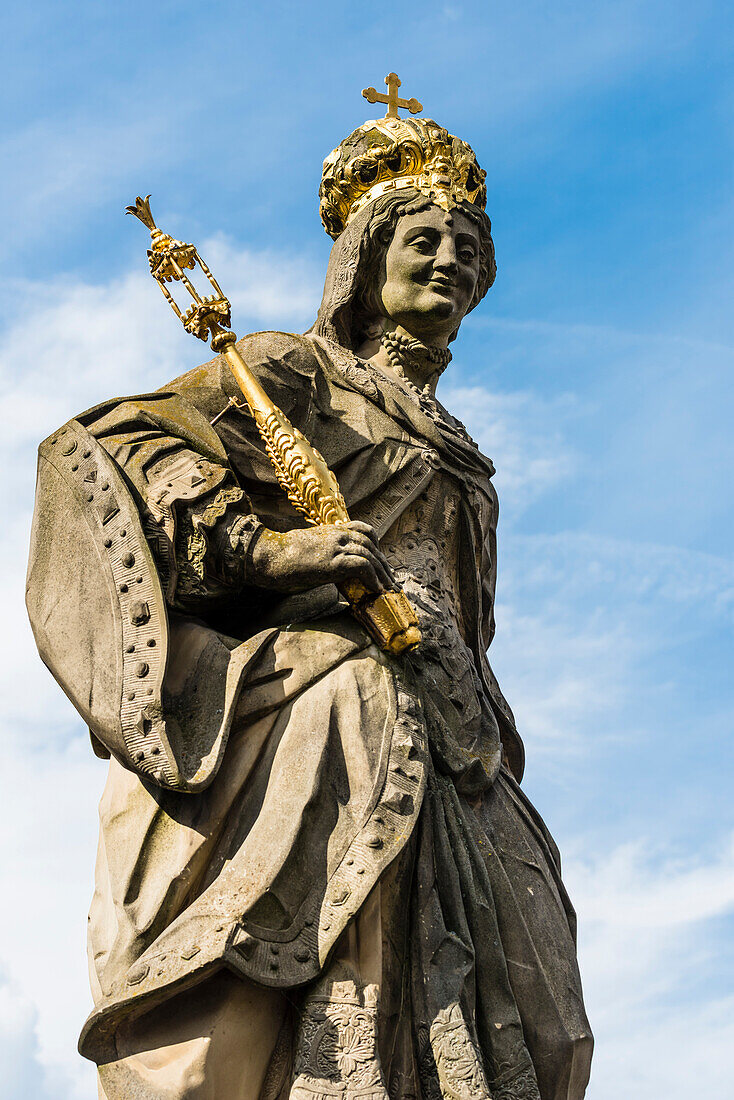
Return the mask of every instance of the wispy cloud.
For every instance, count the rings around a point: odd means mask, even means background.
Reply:
[[[648,603],[666,604],[689,615],[694,607],[707,617],[720,618],[725,624],[734,622],[734,560],[729,557],[677,547],[569,531],[554,535],[512,535],[512,549],[505,579],[505,596],[516,595],[521,585],[534,601],[544,590],[553,601],[554,612],[562,605],[582,601],[587,605],[595,597],[603,597],[605,589],[610,593],[624,591],[624,609],[644,614]]]
[[[39,1047],[37,1033],[37,1014],[33,1004],[12,981],[0,977],[0,1054],[3,1066],[3,1075],[0,1084],[0,1099],[5,1100],[19,1100],[22,1096],[39,1100],[72,1100],[72,1083],[60,1073],[55,1079],[50,1078],[39,1057]]]
[[[732,718],[716,710],[722,704],[718,693],[699,701],[695,720],[689,713],[688,688],[676,682],[703,646],[729,645],[734,618],[734,561],[716,555],[571,531],[556,535],[523,535],[507,532],[501,546],[496,638],[491,649],[492,660],[525,737],[532,767],[560,782],[568,775],[569,757],[602,759],[615,743],[644,756],[665,752],[664,744],[673,729],[682,731],[689,722],[724,724]]]
[[[721,955],[726,953],[734,906],[734,837],[707,858],[684,859],[660,846],[638,842],[589,858],[566,860],[565,876],[578,909],[580,921],[580,951],[590,1016],[598,1040],[590,1094],[597,1100],[611,1100],[622,1095],[634,1098],[665,1096],[671,1100],[686,1100],[693,1094],[724,1100],[730,1095],[731,1074],[730,1053],[734,1039],[734,1000],[720,984]]]
[[[556,322],[534,318],[492,317],[471,317],[468,323],[472,328],[513,334],[530,335],[545,341],[555,343],[560,340],[565,348],[579,340],[586,345],[607,346],[611,343],[621,349],[645,347],[660,350],[682,347],[704,353],[708,352],[734,354],[734,346],[670,331],[640,331],[607,324],[592,324],[580,322]]]
[[[201,251],[211,269],[216,272],[218,281],[231,295],[234,318],[242,318],[243,323],[267,324],[281,329],[290,326],[299,331],[308,326],[315,316],[321,296],[323,273],[311,262],[296,256],[279,254],[272,251],[255,251],[241,247],[221,233],[207,241]]]
[[[1,1100],[17,1100],[21,1097],[78,1100],[94,1095],[94,1074],[75,1052],[80,1028],[91,1006],[85,963],[86,914],[91,899],[94,867],[96,806],[104,783],[105,765],[91,754],[86,732],[77,719],[62,745],[56,733],[59,707],[48,706],[43,727],[49,732],[48,743],[30,748],[16,743],[4,721],[0,728],[6,752],[7,775],[13,778],[3,788],[2,825],[6,843],[0,867],[0,891],[6,902],[0,913],[0,970],[6,981],[0,985],[0,1048],[4,1047],[4,1071],[0,1085]]]
[[[501,499],[501,506],[511,520],[550,488],[569,478],[576,469],[576,457],[568,440],[567,422],[578,412],[578,400],[571,394],[545,400],[532,391],[510,392],[490,391],[484,386],[453,386],[447,381],[438,394],[446,406],[469,426],[476,441],[485,454],[491,455],[497,469],[495,480]]]
[[[149,391],[209,356],[208,348],[186,334],[165,303],[153,281],[143,270],[96,284],[68,278],[17,281],[4,287],[4,297],[14,303],[15,320],[0,335],[0,413],[13,430],[3,437],[3,446],[15,449],[36,442],[77,411],[111,395]],[[282,255],[237,247],[223,235],[201,243],[202,253],[233,302],[234,321],[242,333],[268,325],[304,327],[315,313],[320,291],[319,278],[307,262]],[[27,317],[32,316],[35,331],[44,335],[42,344],[29,341]]]

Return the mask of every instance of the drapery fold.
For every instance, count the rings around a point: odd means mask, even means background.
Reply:
[[[490,465],[453,422],[445,430],[411,407],[411,398],[328,338],[262,332],[240,342],[241,350],[269,393],[333,466],[354,516],[388,526],[384,546],[407,566],[412,595],[420,602],[426,644],[417,656],[389,662],[338,604],[335,589],[288,598],[250,586],[236,565],[255,524],[283,531],[302,524],[278,486],[252,420],[230,401],[237,388],[222,359],[214,359],[156,394],[106,403],[79,418],[96,468],[92,507],[104,506],[101,451],[111,465],[118,502],[136,522],[142,545],[129,549],[131,527],[118,508],[108,551],[102,514],[96,545],[84,546],[83,580],[109,554],[108,600],[125,631],[80,655],[78,668],[101,661],[109,676],[89,696],[106,699],[114,721],[122,708],[134,737],[99,737],[115,755],[102,805],[97,886],[90,919],[90,953],[96,1004],[81,1040],[81,1052],[101,1063],[119,1060],[117,1038],[159,1013],[196,986],[211,991],[227,970],[269,994],[281,988],[308,1018],[309,995],[327,989],[316,1011],[332,1020],[328,1050],[339,1062],[322,1094],[350,1098],[341,1076],[369,1065],[375,1094],[385,1089],[392,1100],[576,1100],[583,1095],[591,1046],[575,959],[574,918],[563,889],[553,840],[511,776],[522,776],[523,744],[485,656],[493,631],[497,506]],[[383,942],[384,972],[369,980],[332,973],[346,930],[376,920]],[[186,781],[179,790],[137,745],[153,720],[168,722],[170,758]],[[145,629],[145,601],[133,600],[143,558],[160,589],[160,632]],[[40,500],[49,539],[56,537],[50,483]],[[150,669],[161,665],[159,696],[146,703]],[[61,563],[74,532],[64,530],[54,562]],[[379,917],[366,902],[375,890],[383,891]],[[58,672],[66,655],[49,648],[49,665]],[[126,678],[107,686],[118,656]],[[324,1033],[316,1027],[303,1042],[309,1051]],[[431,497],[431,522],[419,511]]]

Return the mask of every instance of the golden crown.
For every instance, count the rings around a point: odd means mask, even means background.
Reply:
[[[380,94],[373,88],[365,89],[362,94],[371,102],[382,102],[388,104],[388,112],[383,119],[367,121],[342,142],[324,161],[319,195],[321,219],[327,232],[335,239],[358,212],[381,195],[402,188],[412,187],[447,211],[466,200],[484,209],[486,202],[485,172],[481,169],[471,147],[428,118],[398,118],[398,106],[414,114],[423,108],[416,99],[403,100],[396,97],[400,82],[395,73],[386,76],[388,95]]]

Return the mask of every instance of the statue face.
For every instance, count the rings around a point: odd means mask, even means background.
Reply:
[[[385,315],[416,337],[427,343],[444,342],[457,329],[473,298],[480,271],[479,231],[458,208],[448,213],[434,205],[422,212],[401,217],[386,252],[383,279],[380,295]]]

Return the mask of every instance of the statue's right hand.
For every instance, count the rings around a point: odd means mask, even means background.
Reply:
[[[379,592],[396,588],[387,560],[379,548],[376,532],[370,525],[355,521],[344,525],[324,525],[282,533],[261,529],[252,550],[249,577],[255,585],[287,592],[296,592],[330,583],[339,584],[345,581],[360,580],[370,591]]]

